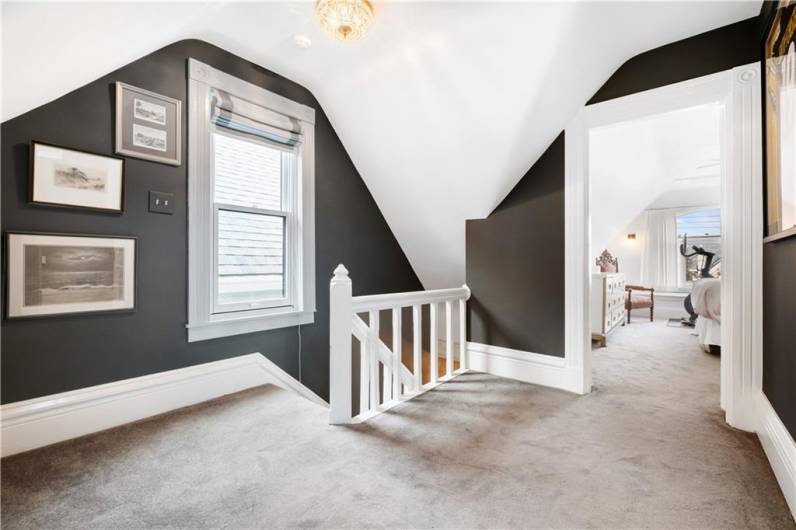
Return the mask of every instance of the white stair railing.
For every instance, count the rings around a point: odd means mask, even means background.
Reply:
[[[461,373],[466,371],[466,302],[470,295],[469,287],[353,297],[351,280],[345,267],[341,264],[335,270],[330,285],[330,424],[341,424],[361,422],[401,402],[416,396]],[[402,361],[402,310],[406,307],[412,307],[412,326],[413,370],[408,369]],[[422,305],[429,305],[430,365],[429,383],[423,384]],[[439,377],[437,335],[438,305],[445,303],[445,373]],[[352,336],[358,340],[359,374],[359,411],[353,411],[354,378],[352,371]],[[379,314],[384,310],[392,311],[392,349],[379,338]],[[458,318],[459,369],[454,370],[453,318]],[[368,314],[368,324],[361,318],[360,314]]]

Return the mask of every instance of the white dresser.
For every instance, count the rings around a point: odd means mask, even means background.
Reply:
[[[625,276],[621,273],[593,273],[591,288],[591,331],[593,340],[599,340],[602,346],[605,346],[608,334],[620,325],[624,325],[626,313],[625,306]]]

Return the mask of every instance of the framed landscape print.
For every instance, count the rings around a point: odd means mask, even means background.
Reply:
[[[176,166],[181,165],[181,101],[128,85],[117,81],[116,86],[116,106],[115,153]]]
[[[7,263],[7,318],[39,317],[54,315],[117,311],[133,311],[135,302],[136,242],[134,237],[28,233],[24,232],[8,232],[6,249]]]
[[[764,43],[765,67],[764,81],[766,175],[766,242],[796,235],[796,0],[780,0],[775,12]]]
[[[91,153],[33,141],[30,147],[29,199],[32,204],[80,208],[118,213],[123,212],[124,202],[124,159]]]

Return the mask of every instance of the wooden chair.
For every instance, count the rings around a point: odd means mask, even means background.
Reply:
[[[630,323],[632,309],[639,309],[650,308],[650,321],[653,322],[654,312],[654,288],[635,285],[626,285],[625,289],[627,293],[625,304],[627,315],[627,323]],[[649,292],[649,296],[641,296],[633,297],[633,291]]]

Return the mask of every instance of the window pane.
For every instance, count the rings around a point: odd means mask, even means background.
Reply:
[[[246,303],[250,304],[285,297],[284,255],[285,229],[283,217],[223,210],[218,210],[218,269],[217,304],[222,305]]]
[[[213,135],[214,151],[215,202],[254,208],[277,210],[282,210],[282,151],[257,140],[214,131]]]
[[[707,208],[678,215],[676,219],[678,235],[680,237],[687,234],[689,238],[699,236],[719,236],[721,232],[721,217],[719,208]]]
[[[708,208],[677,215],[678,248],[687,235],[688,247],[685,251],[690,254],[694,253],[694,246],[699,247],[714,255],[710,263],[709,274],[714,277],[721,277],[721,221],[720,208]],[[690,287],[702,274],[702,269],[707,265],[706,256],[698,254],[683,259],[682,269],[684,285]]]

